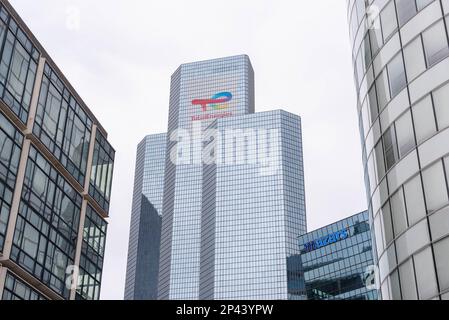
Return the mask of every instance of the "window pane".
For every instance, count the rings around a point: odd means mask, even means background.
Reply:
[[[432,298],[437,295],[438,291],[437,283],[434,268],[432,252],[430,247],[414,256],[414,259],[416,271],[416,275],[418,287],[419,298],[422,300],[426,300]]]
[[[401,117],[396,123],[396,132],[399,151],[399,154],[402,159],[405,155],[415,147],[414,133],[412,123],[411,112],[409,111]]]
[[[390,2],[384,9],[381,14],[382,31],[383,33],[384,42],[388,39],[397,28],[396,14],[395,10],[394,1],[390,1]]]
[[[382,208],[383,223],[384,225],[384,232],[385,244],[388,246],[394,238],[392,221],[390,207],[388,203]]]
[[[378,176],[378,181],[381,181],[383,177],[384,177],[386,172],[385,169],[385,164],[383,155],[382,142],[380,141],[375,148],[375,154],[377,166]]]
[[[419,144],[423,142],[435,134],[437,130],[435,121],[435,117],[430,96],[428,96],[423,100],[413,107],[413,112],[415,125],[415,129],[418,143]]]
[[[435,250],[435,257],[437,270],[440,289],[442,291],[449,289],[449,237],[436,244],[434,248]]]
[[[425,208],[424,197],[421,181],[420,175],[418,175],[409,182],[404,185],[404,189],[409,223],[411,226],[426,216],[426,212]]]
[[[441,88],[437,90],[433,93],[434,103],[436,116],[439,130],[441,130],[449,126],[449,84],[447,84]]]
[[[411,259],[408,260],[408,261],[399,267],[399,270],[401,282],[401,286],[403,298],[405,300],[417,300],[417,295],[415,281],[414,269],[413,264]]]
[[[390,86],[391,92],[391,96],[394,97],[403,89],[405,88],[406,84],[406,79],[402,54],[400,53],[389,63],[388,67]]]
[[[380,112],[381,111],[382,111],[389,101],[390,97],[388,81],[385,70],[379,75],[379,76],[376,81],[377,97]]]
[[[370,125],[374,123],[379,115],[378,106],[376,94],[375,85],[373,85],[370,90],[368,94],[368,99],[370,111],[371,118],[371,122]]]
[[[414,1],[408,0],[397,0],[397,9],[398,13],[399,25],[402,26],[413,17],[416,13],[416,6]]]
[[[401,263],[413,254],[417,252],[424,247],[429,244],[430,240],[428,227],[426,219],[421,222],[407,230],[404,234],[400,236],[398,240],[396,241],[398,262]]]
[[[433,1],[435,0],[417,0],[417,4],[418,10],[419,11],[421,10]]]
[[[388,170],[392,168],[395,164],[399,158],[399,156],[397,148],[396,135],[395,136],[394,126],[391,126],[385,133],[383,137],[383,143],[386,165],[386,169]]]
[[[424,171],[423,172],[423,180],[428,212],[432,212],[440,208],[448,202],[448,195],[446,182],[443,170],[443,166],[441,160],[439,162]]]
[[[421,37],[418,37],[412,42],[404,49],[404,56],[407,73],[408,78],[409,82],[416,78],[419,75],[426,70],[425,59],[422,44]],[[413,3],[412,1],[408,0],[402,0],[408,3]]]
[[[405,210],[404,200],[402,188],[392,196],[391,201],[391,206],[393,221],[395,235],[397,235],[403,232],[407,227],[406,213]]]
[[[444,27],[443,21],[441,21],[433,26],[428,30],[423,33],[423,37],[424,47],[426,54],[427,63],[429,67],[435,64],[440,61],[448,55],[449,51],[446,33]]]

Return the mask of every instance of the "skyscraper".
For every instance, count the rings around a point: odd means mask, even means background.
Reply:
[[[99,299],[111,189],[115,152],[106,139],[107,133],[12,7],[8,1],[0,0],[0,296],[2,300],[19,299]]]
[[[306,232],[304,180],[300,118],[284,111],[254,113],[254,74],[248,56],[237,56],[181,65],[172,77],[166,157],[158,299],[289,299],[295,296],[288,290],[288,257],[298,253],[296,237]]]
[[[125,290],[125,299],[130,300],[157,300],[157,293],[159,266],[160,244],[162,217],[162,208],[164,177],[166,141],[166,134],[148,135],[138,146],[137,151],[133,198],[128,260]]]
[[[232,300],[249,299],[283,300],[293,299],[294,295],[288,288],[288,270],[287,265],[289,257],[298,254],[297,236],[306,233],[305,199],[301,125],[300,117],[280,110],[226,118],[217,120],[209,126],[208,130],[213,129],[211,143],[213,147],[207,148],[213,155],[214,163],[208,163],[204,158],[202,213],[201,226],[200,299]]]
[[[449,167],[449,55],[448,23],[449,3],[445,0],[399,0],[379,1],[349,0],[348,5],[348,14],[358,100],[358,111],[362,141],[367,193],[372,228],[376,245],[376,258],[380,273],[379,285],[382,299],[449,299],[449,195],[448,191]]]
[[[311,232],[299,237],[300,255],[291,257],[292,261],[299,259],[301,268],[298,270],[304,300],[377,300],[377,291],[373,285],[374,275],[374,265],[371,234],[369,224],[369,214],[365,211]]]
[[[254,74],[248,56],[238,56],[181,65],[172,76],[168,124],[163,211],[159,285],[159,298],[164,299],[198,299],[199,294],[200,253],[201,241],[202,175],[202,132],[215,118],[243,115],[254,112]],[[177,149],[177,137],[188,137],[186,150]],[[173,151],[178,159],[173,161]]]

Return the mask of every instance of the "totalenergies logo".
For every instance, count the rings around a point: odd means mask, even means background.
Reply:
[[[216,94],[209,99],[196,99],[192,101],[193,105],[197,106],[197,105],[202,107],[202,111],[205,112],[208,110],[208,107],[214,110],[223,110],[229,108],[229,104],[227,103],[232,100],[233,96],[230,92],[222,92]]]

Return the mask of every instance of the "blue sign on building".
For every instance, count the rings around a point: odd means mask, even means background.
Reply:
[[[350,232],[349,227],[339,231],[313,241],[309,242],[304,245],[304,250],[305,252],[309,252],[326,246],[348,238],[350,236]]]

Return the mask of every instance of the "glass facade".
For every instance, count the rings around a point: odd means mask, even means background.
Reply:
[[[2,100],[19,119],[21,122],[26,123],[31,102],[32,93],[36,76],[38,61],[40,54],[28,37],[18,25],[14,18],[9,14],[4,5],[0,5],[0,54],[1,58],[0,63],[0,96]]]
[[[202,147],[202,132],[214,119],[249,114],[254,112],[254,73],[249,59],[246,55],[236,56],[181,65],[172,76],[169,113],[163,204],[164,211],[162,225],[159,289],[158,295],[160,299],[191,299],[195,300],[199,298],[200,256],[201,244],[202,169],[201,151]],[[180,148],[178,143],[182,136],[188,136],[187,149]]]
[[[107,224],[94,210],[91,206],[88,206],[83,231],[83,240],[80,264],[79,285],[77,289],[77,299],[92,300],[99,300],[103,264],[104,260],[105,244],[106,240]]]
[[[92,121],[79,105],[66,87],[47,63],[45,66],[34,127],[33,132],[72,175],[83,186],[87,167],[87,160],[91,135]]]
[[[369,204],[370,221],[375,242],[375,257],[380,273],[380,295],[384,300],[445,299],[448,295],[447,271],[442,268],[449,259],[449,251],[443,252],[449,235],[449,200],[448,185],[449,125],[447,107],[449,100],[449,43],[448,39],[449,5],[446,0],[386,0],[379,1],[349,0],[348,5],[348,14],[358,100],[358,112],[362,141],[367,193]]]
[[[156,300],[157,296],[159,268],[160,245],[162,216],[162,208],[165,166],[166,134],[148,135],[137,147],[136,163],[130,234],[125,291],[125,300]]]
[[[38,42],[34,38],[8,1],[0,0],[0,7],[0,267],[0,295],[4,299],[38,300],[43,298],[54,299],[99,299],[105,240],[115,152],[106,140],[106,132]],[[72,272],[79,268],[80,278],[75,279]],[[85,182],[91,174],[90,183]]]
[[[5,301],[14,300],[25,300],[32,301],[43,300],[47,300],[47,298],[36,290],[22,281],[13,274],[9,272],[7,272],[3,293],[0,299]]]
[[[237,300],[248,299],[281,300],[294,299],[287,285],[287,264],[291,256],[298,254],[297,235],[306,233],[305,196],[301,128],[301,122],[298,116],[279,110],[216,120],[209,128],[217,130],[219,137],[215,136],[211,143],[217,142],[212,149],[215,158],[214,164],[205,164],[203,170],[203,186],[201,230],[200,291],[199,298],[206,300]]]
[[[363,212],[309,233],[299,237],[299,246],[300,254],[291,258],[293,262],[299,262],[299,268],[295,268],[295,277],[291,277],[293,283],[291,287],[297,289],[298,297],[307,300],[378,300],[377,289],[368,286],[373,284],[370,280],[373,270],[374,262],[368,212]]]
[[[14,234],[14,240],[11,255],[12,260],[65,298],[69,298],[69,290],[65,287],[66,271],[67,267],[74,264],[76,243],[82,202],[82,198],[33,146],[29,154],[18,217]]]
[[[96,202],[100,205],[103,210],[109,211],[110,198],[111,192],[113,171],[114,165],[115,151],[100,131],[98,129],[97,131],[94,148],[92,167],[90,182],[89,195],[91,195]]]
[[[11,123],[11,122],[0,113],[0,252],[3,250],[12,202],[12,199],[15,187],[19,164],[23,136]]]

